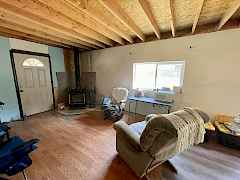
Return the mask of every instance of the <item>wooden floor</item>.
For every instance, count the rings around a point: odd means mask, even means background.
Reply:
[[[83,115],[72,118],[68,117],[66,118],[54,112],[49,112],[36,115],[29,118],[23,122],[18,122],[11,124],[12,128],[12,132],[21,136],[25,139],[36,138],[40,139],[39,149],[32,154],[33,164],[27,171],[28,176],[30,180],[118,180],[133,180],[138,179],[123,161],[119,158],[115,149],[115,133],[112,127],[112,121],[104,120],[99,116],[93,115]],[[209,179],[234,180],[240,180],[240,152],[236,150],[226,148],[215,143],[209,143],[194,148],[190,151],[174,157],[171,161],[179,171],[177,175],[168,170],[163,167],[159,168],[161,179],[186,180],[205,180]],[[10,178],[16,180],[22,179],[21,174]],[[159,172],[153,172],[156,174]]]

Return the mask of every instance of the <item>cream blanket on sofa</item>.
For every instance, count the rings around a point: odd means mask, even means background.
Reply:
[[[163,162],[168,159],[177,154],[189,149],[193,146],[203,142],[204,140],[205,129],[204,126],[204,121],[202,118],[194,109],[190,108],[184,108],[184,110],[179,111],[171,113],[163,116],[170,121],[177,131],[177,142],[175,148],[169,151],[164,152],[160,154],[159,154],[157,159]]]
[[[190,108],[184,108],[184,110],[175,112],[169,116],[165,117],[170,120],[170,121],[176,129],[177,130],[178,138],[177,142],[176,149],[177,152],[181,152],[187,149],[188,149],[194,145],[201,143],[204,141],[205,128],[204,127],[204,121],[201,117],[194,109]]]

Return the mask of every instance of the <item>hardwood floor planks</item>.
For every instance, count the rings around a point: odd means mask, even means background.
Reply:
[[[48,112],[29,117],[25,122],[16,122],[11,124],[12,128],[12,134],[16,134],[21,136],[25,139],[36,138],[40,139],[39,149],[32,154],[33,164],[27,171],[30,180],[120,180],[136,180],[138,179],[128,166],[119,157],[115,149],[115,133],[110,120],[105,120],[99,115],[93,114],[70,117],[65,117],[53,112]],[[170,171],[163,165],[153,171],[151,176],[153,180],[165,179],[176,180],[202,180],[211,179],[216,180],[220,179],[233,180],[240,180],[240,152],[237,150],[226,148],[215,142],[210,143],[195,147],[188,151],[174,157],[170,160],[178,170],[177,175]],[[21,174],[9,178],[13,180],[18,180],[22,179]]]

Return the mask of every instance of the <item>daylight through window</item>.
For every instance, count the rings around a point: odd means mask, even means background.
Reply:
[[[181,87],[183,83],[184,67],[185,64],[184,61],[176,61],[172,62],[166,61],[168,62],[148,63],[137,63],[133,64],[133,88],[136,89],[164,89],[173,90],[174,87]]]
[[[25,60],[22,65],[26,67],[26,66],[29,67],[44,67],[44,65],[40,60],[33,58],[29,58]]]

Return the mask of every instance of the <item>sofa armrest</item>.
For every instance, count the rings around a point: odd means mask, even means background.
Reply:
[[[155,116],[149,120],[142,134],[141,133],[140,141],[141,149],[144,151],[149,151],[156,152],[163,146],[168,143],[169,139],[176,138],[177,136],[177,132],[175,128],[169,120],[163,115],[158,115],[156,116]]]
[[[129,128],[128,124],[127,124],[123,121],[121,120],[115,123],[114,124],[114,128],[116,131],[118,135],[118,133],[120,134],[125,138],[126,138],[131,145],[137,150],[141,150],[140,141],[140,136],[133,131]]]

